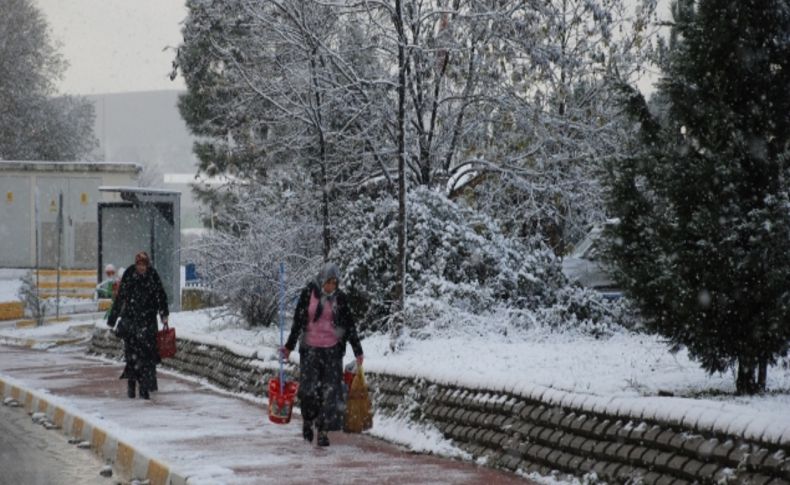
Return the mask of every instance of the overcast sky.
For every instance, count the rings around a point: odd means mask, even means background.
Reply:
[[[174,53],[173,49],[163,50],[167,47],[177,47],[181,41],[181,22],[187,15],[184,0],[33,0],[46,17],[55,41],[60,43],[58,48],[70,64],[59,86],[61,92],[68,94],[92,94],[185,88],[181,77],[171,82],[168,77]]]
[[[61,93],[81,95],[186,88],[180,76],[173,82],[168,77],[174,55],[174,48],[181,43],[181,23],[187,14],[184,0],[34,0],[46,17],[55,41],[60,43],[59,50],[70,63],[59,86]],[[660,0],[662,14],[666,15],[668,0]],[[649,87],[650,82],[644,82],[639,85],[644,90]]]

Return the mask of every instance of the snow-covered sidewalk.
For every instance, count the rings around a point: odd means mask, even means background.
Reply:
[[[52,404],[82,419],[94,429],[99,429],[111,439],[125,442],[137,453],[157,460],[182,477],[189,477],[189,484],[298,483],[397,483],[476,484],[499,483],[526,483],[518,477],[470,464],[434,456],[416,455],[368,436],[330,433],[330,448],[316,448],[301,439],[301,421],[297,415],[289,425],[275,425],[268,421],[264,399],[242,398],[164,371],[159,373],[159,391],[148,401],[126,398],[125,381],[118,380],[121,364],[84,356],[84,347],[63,346],[46,351],[17,347],[1,347],[0,352],[0,377],[5,383],[7,396],[12,385],[34,391]]]

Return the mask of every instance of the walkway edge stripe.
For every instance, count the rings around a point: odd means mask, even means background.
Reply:
[[[71,411],[62,406],[51,402],[52,396],[46,397],[23,386],[18,382],[0,374],[0,400],[10,396],[24,406],[27,414],[44,413],[52,423],[59,427],[61,433],[67,436],[77,438],[90,443],[92,451],[102,458],[111,461],[114,467],[133,478],[148,479],[152,485],[187,485],[189,477],[174,470],[165,462],[157,458],[151,457],[137,449],[129,443],[121,440],[79,413]]]

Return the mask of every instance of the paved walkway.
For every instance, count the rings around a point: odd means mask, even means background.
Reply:
[[[0,345],[0,378],[7,380],[6,384],[29,390],[80,415],[86,422],[166,465],[191,483],[363,484],[519,484],[532,483],[517,476],[454,460],[416,454],[366,435],[330,433],[331,446],[325,449],[313,446],[300,439],[301,421],[297,415],[288,426],[269,423],[263,402],[254,402],[224,393],[169,373],[159,372],[159,390],[150,401],[126,398],[125,381],[120,381],[121,365],[85,356],[83,346],[61,346],[46,351]]]

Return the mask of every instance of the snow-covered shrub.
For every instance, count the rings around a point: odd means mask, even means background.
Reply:
[[[559,264],[551,251],[537,242],[531,248],[503,236],[490,218],[458,205],[428,188],[418,188],[409,193],[407,204],[407,247],[406,290],[414,311],[407,312],[407,326],[418,327],[435,318],[437,309],[445,311],[444,305],[472,314],[483,314],[502,304],[515,308],[531,308],[543,306],[553,301],[555,291],[564,281]],[[361,328],[379,329],[388,314],[396,285],[397,223],[397,201],[390,198],[372,200],[364,198],[351,204],[336,234],[337,242],[329,258],[338,262],[343,272],[343,284],[359,317]],[[442,301],[443,305],[428,303],[431,299]]]
[[[38,326],[43,325],[45,317],[48,312],[48,308],[44,299],[40,297],[36,287],[36,282],[32,271],[27,273],[21,278],[22,284],[19,288],[18,293],[19,299],[23,302],[25,309],[25,314],[30,315],[36,322]]]
[[[298,195],[284,186],[273,186],[248,192],[238,191],[240,202],[231,214],[224,214],[223,231],[212,231],[197,241],[189,250],[208,285],[224,304],[221,310],[245,320],[250,325],[269,325],[277,321],[278,305],[278,272],[280,263],[285,262],[287,282],[287,301],[292,301],[306,280],[312,277],[320,262],[320,230]]]
[[[544,327],[552,331],[561,332],[571,331],[596,337],[603,337],[610,336],[622,328],[634,328],[637,321],[626,300],[606,301],[597,291],[576,285],[568,285],[556,292],[557,298],[554,304],[538,310],[535,315],[535,325]]]

